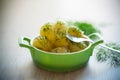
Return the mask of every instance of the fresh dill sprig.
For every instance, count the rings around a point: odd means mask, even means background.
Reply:
[[[96,58],[98,62],[106,62],[112,66],[120,66],[120,53],[110,50],[106,48],[104,48],[100,46],[99,46],[95,48],[96,50]],[[108,42],[110,43],[105,43],[105,45],[109,47],[120,51],[120,44],[118,43]]]

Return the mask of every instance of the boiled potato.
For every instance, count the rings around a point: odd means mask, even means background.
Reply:
[[[36,37],[33,41],[33,46],[34,46],[39,49],[46,51],[51,51],[52,49],[52,44],[50,44],[50,43],[45,37],[39,36],[40,37]]]
[[[66,53],[71,51],[64,47],[56,47],[58,48],[54,48],[51,52],[60,53]]]
[[[54,42],[55,47],[67,47],[69,44],[69,40],[66,38],[67,26],[65,25],[66,24],[60,21],[57,21],[53,27],[56,38],[55,36],[55,44]]]
[[[64,35],[64,37],[57,39],[56,40],[54,44],[55,47],[68,47],[70,41],[68,39],[68,37],[67,39]]]
[[[55,35],[53,29],[53,25],[49,23],[48,23],[44,25],[40,28],[40,34],[41,36],[45,36],[51,43],[54,43],[55,39]]]
[[[55,34],[57,39],[59,39],[65,36],[67,31],[67,26],[65,25],[66,24],[60,21],[57,21],[53,27],[54,31]]]
[[[69,48],[70,52],[74,52],[82,50],[86,48],[87,46],[84,42],[76,43],[71,41],[71,42],[68,48]]]
[[[68,34],[70,34],[72,36],[84,38],[83,32],[78,29],[79,28],[74,27],[70,27],[68,30]]]

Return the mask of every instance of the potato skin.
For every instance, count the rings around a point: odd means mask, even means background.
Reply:
[[[71,51],[69,52],[74,52],[82,50],[86,48],[87,46],[84,42],[76,43],[71,41],[69,47],[67,48]]]
[[[65,25],[66,24],[60,21],[57,21],[53,27],[55,35],[55,44],[54,42],[55,47],[67,47],[69,45],[69,41],[66,37],[67,29],[69,28]]]
[[[56,42],[55,41],[55,35],[53,29],[53,25],[49,23],[48,23],[44,25],[40,28],[40,35],[42,36],[44,36],[52,43]]]
[[[51,51],[53,47],[52,48],[52,44],[50,44],[50,43],[45,37],[39,36],[37,37],[33,40],[33,46],[34,46],[39,49],[46,51]]]
[[[65,25],[66,24],[60,21],[57,21],[54,25],[53,27],[56,38],[59,39],[65,36],[67,32],[67,26]]]

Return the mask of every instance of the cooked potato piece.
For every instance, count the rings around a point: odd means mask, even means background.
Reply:
[[[71,41],[71,42],[68,48],[69,48],[70,51],[73,52],[79,51],[84,49],[88,46],[83,42],[77,43]]]
[[[53,26],[54,32],[56,36],[57,39],[61,38],[65,36],[67,31],[67,26],[65,25],[66,24],[60,21],[56,21],[58,22],[54,24],[56,25]]]
[[[83,32],[81,31],[75,27],[71,27],[68,29],[68,33],[73,36],[78,37],[84,38]]]
[[[51,51],[52,47],[52,43],[51,45],[50,43],[45,37],[39,36],[40,37],[36,37],[33,41],[33,46],[35,46],[35,47],[45,51]]]
[[[60,21],[57,21],[54,26],[53,28],[54,30],[55,36],[56,34],[55,40],[55,44],[54,42],[55,47],[67,47],[69,44],[69,40],[66,38],[67,26],[65,25],[66,24]]]
[[[60,53],[66,53],[71,51],[64,47],[56,47],[58,48],[54,48],[51,52]]]
[[[41,27],[40,31],[40,35],[43,36],[44,36],[52,43],[54,43],[55,39],[55,35],[53,29],[53,25],[49,23],[45,24],[45,25]]]
[[[70,41],[68,39],[68,37],[67,39],[64,35],[64,37],[57,39],[56,40],[54,44],[55,47],[68,47]]]

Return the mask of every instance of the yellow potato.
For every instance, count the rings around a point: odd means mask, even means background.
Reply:
[[[36,37],[33,41],[33,46],[35,46],[35,47],[45,51],[51,51],[52,49],[52,44],[50,44],[50,43],[45,37],[39,36],[40,37]]]
[[[60,21],[57,21],[54,26],[54,28],[53,26],[54,32],[55,34],[57,39],[61,38],[65,36],[67,31],[67,26],[65,25],[66,24]]]
[[[73,52],[79,51],[84,49],[88,46],[83,42],[79,43],[71,42],[68,48],[69,48],[70,51]]]
[[[54,44],[55,47],[68,47],[70,41],[64,36],[64,37],[57,39],[56,40]]]
[[[66,24],[60,21],[57,21],[54,26],[55,27],[53,27],[56,38],[55,36],[55,44],[54,42],[55,47],[67,47],[69,44],[69,40],[66,38],[67,26],[65,25]]]
[[[66,53],[71,51],[64,47],[56,47],[58,48],[54,48],[51,52],[60,53]]]
[[[40,34],[41,36],[45,36],[51,43],[54,43],[55,39],[55,35],[53,29],[53,25],[49,23],[48,23],[44,25],[40,28]]]
[[[68,33],[73,36],[84,38],[83,32],[78,29],[79,28],[73,27],[71,27],[68,29]]]

